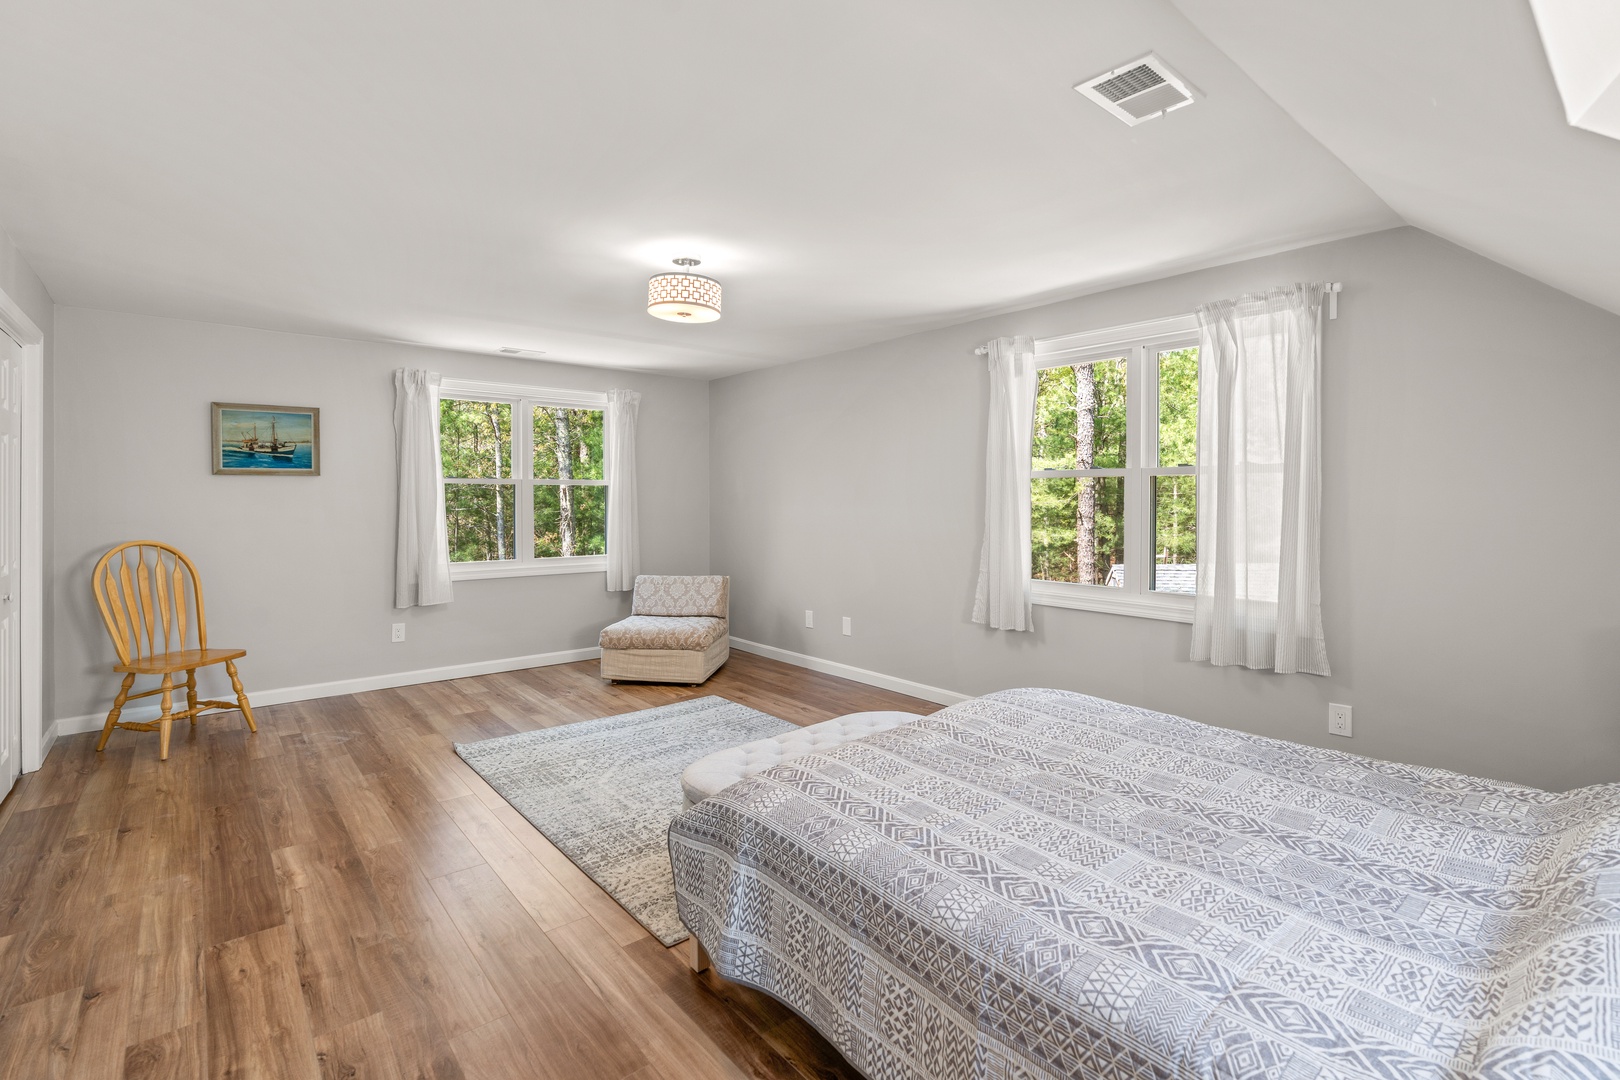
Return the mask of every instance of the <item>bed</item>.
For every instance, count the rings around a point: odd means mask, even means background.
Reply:
[[[695,805],[670,827],[678,911],[723,976],[768,992],[801,1014],[871,1080],[1185,1077],[1284,1080],[1471,1077],[1620,1078],[1620,784],[1553,793],[1249,735],[1070,692],[1022,688],[973,699],[897,729],[769,769]]]

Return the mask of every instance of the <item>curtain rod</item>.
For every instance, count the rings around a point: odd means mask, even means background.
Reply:
[[[1329,320],[1336,320],[1338,316],[1338,297],[1343,287],[1341,282],[1329,282],[1324,284],[1324,291],[1327,299],[1328,315]],[[975,355],[983,356],[988,354],[988,345],[981,345],[974,350]]]

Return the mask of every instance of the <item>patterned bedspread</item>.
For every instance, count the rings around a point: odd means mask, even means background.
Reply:
[[[1620,1078],[1620,784],[1556,794],[1252,736],[1059,690],[1013,690],[969,701],[884,734],[771,769],[702,802],[676,820],[669,833],[680,916],[710,951],[718,973],[773,994],[803,1015],[872,1080],[896,1078],[1335,1078],[1535,1077],[1541,1080]]]

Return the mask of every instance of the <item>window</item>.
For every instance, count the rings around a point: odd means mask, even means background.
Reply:
[[[597,571],[606,570],[605,395],[447,380],[441,386],[440,433],[452,578]]]
[[[1031,559],[1035,603],[1191,621],[1196,581],[1196,479],[1198,343],[1195,317],[1182,317],[1036,342],[1037,385],[1031,459]]]

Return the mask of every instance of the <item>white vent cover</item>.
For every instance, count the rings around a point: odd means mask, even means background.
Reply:
[[[505,355],[518,356],[539,356],[544,355],[544,351],[514,347],[499,347],[498,352]]]
[[[1190,86],[1153,53],[1080,83],[1073,88],[1090,99],[1128,125],[1133,126],[1193,102],[1194,96]]]

